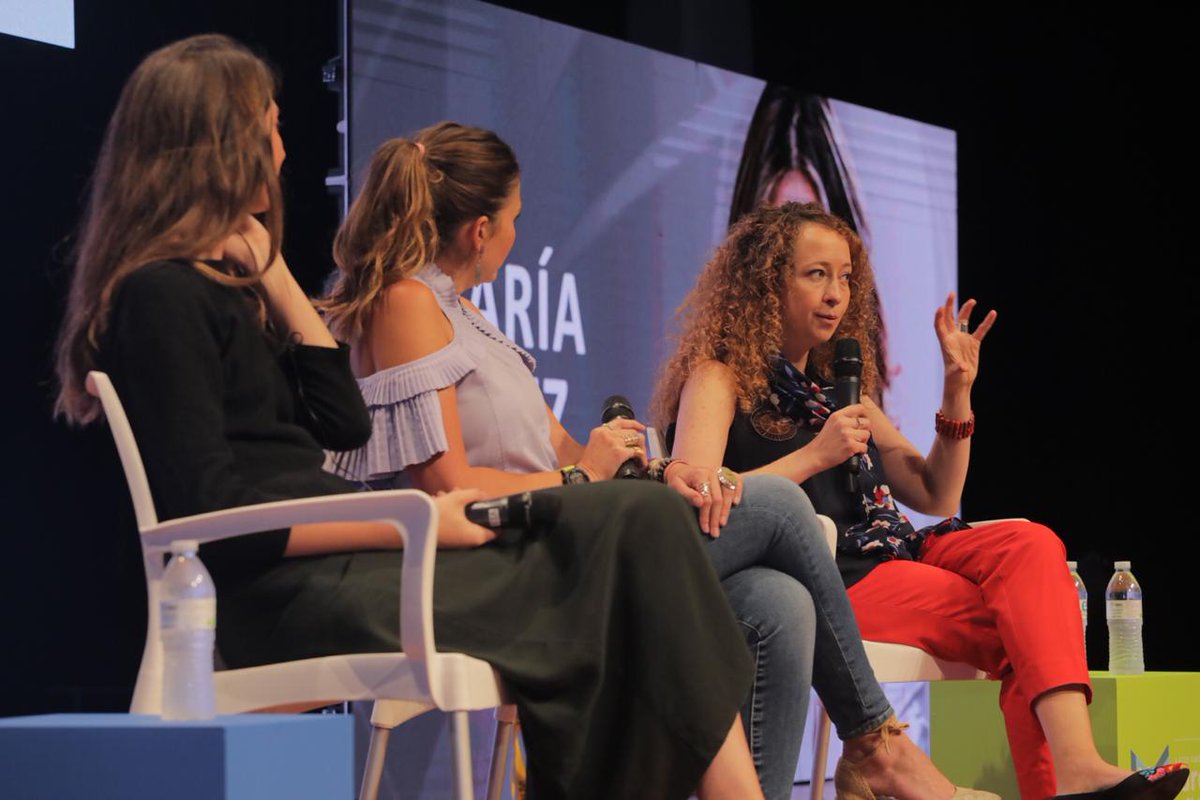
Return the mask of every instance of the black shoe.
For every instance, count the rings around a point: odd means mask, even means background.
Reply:
[[[1189,774],[1189,768],[1181,763],[1173,763],[1159,767],[1139,770],[1114,786],[1098,791],[1055,796],[1052,800],[1173,800],[1186,784]]]

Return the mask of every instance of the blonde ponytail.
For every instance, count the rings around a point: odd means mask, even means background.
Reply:
[[[439,246],[430,183],[439,179],[436,168],[429,164],[422,146],[416,141],[398,138],[383,144],[374,156],[365,185],[351,207],[335,238],[333,252],[338,274],[329,295],[319,303],[336,337],[355,342],[362,334],[371,308],[387,286],[411,275],[431,261]]]

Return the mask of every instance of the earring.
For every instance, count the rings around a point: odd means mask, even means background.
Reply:
[[[482,248],[478,254],[478,255],[474,270],[474,281],[473,285],[479,285],[482,281]]]

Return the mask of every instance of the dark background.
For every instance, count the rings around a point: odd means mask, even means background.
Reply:
[[[509,2],[504,5],[661,50],[958,131],[960,289],[1001,313],[987,344],[975,398],[978,426],[964,508],[966,517],[1028,516],[1057,529],[1092,592],[1089,645],[1091,667],[1105,667],[1103,588],[1114,558],[1129,558],[1146,591],[1146,658],[1152,669],[1200,669],[1190,618],[1198,605],[1187,585],[1191,557],[1190,489],[1179,476],[1190,468],[1190,408],[1178,385],[1192,338],[1189,215],[1195,159],[1182,122],[1195,93],[1182,19],[1054,12],[892,13],[784,9],[739,0],[653,3],[628,0],[568,10],[556,3]],[[67,245],[104,126],[124,79],[149,50],[195,32],[224,31],[263,51],[282,69],[288,259],[303,284],[316,293],[331,264],[328,253],[340,206],[323,188],[324,174],[337,165],[337,98],[320,84],[320,66],[338,52],[338,4],[332,0],[178,0],[170,6],[147,0],[115,4],[77,3],[74,52],[0,35],[0,150],[8,179],[0,200],[6,279],[4,399],[10,457],[3,484],[5,556],[0,577],[0,715],[65,710],[118,710],[128,702],[144,635],[144,596],[133,514],[107,430],[72,431],[50,419],[50,353],[67,281]]]

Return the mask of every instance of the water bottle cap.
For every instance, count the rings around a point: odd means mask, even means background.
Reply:
[[[1114,561],[1114,568],[1117,570],[1131,570],[1131,561]]]
[[[197,540],[187,540],[176,540],[171,542],[170,549],[171,553],[177,555],[189,552],[197,552],[199,545]]]
[[[1070,560],[1066,562],[1068,567],[1071,572],[1077,571],[1078,562],[1074,561],[1070,561]]]

